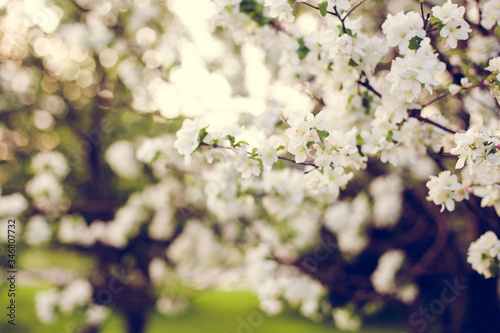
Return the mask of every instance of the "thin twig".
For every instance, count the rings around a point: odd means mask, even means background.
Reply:
[[[420,2],[420,7],[422,19],[424,22],[423,28],[425,32],[426,29],[427,23],[427,21],[425,17],[423,5],[423,2]]]
[[[306,2],[300,2],[303,4],[310,7],[315,9],[320,10],[319,7],[312,5]],[[327,11],[328,14],[330,14],[334,16],[338,16],[335,12]]]
[[[336,7],[334,7],[334,12],[335,16],[337,16],[341,22],[342,28],[343,33],[347,33],[347,31],[344,20],[341,16]]]
[[[314,163],[302,162],[299,163],[297,162],[293,159],[280,156],[278,156],[278,159],[284,160],[297,164],[297,165],[312,166],[316,168],[319,168]],[[209,144],[202,141],[201,143],[200,141],[200,146],[205,146],[215,148],[221,148],[231,150],[233,150],[234,147],[229,147],[223,146],[213,143],[214,144]],[[252,154],[249,152],[247,152],[247,154]]]
[[[424,108],[443,98],[451,94],[450,93],[449,91],[444,93],[443,94],[439,95],[435,98],[434,99],[427,102],[421,105],[423,106],[420,107]]]
[[[432,100],[429,101],[423,104],[422,103],[422,108],[424,108],[445,97],[452,94],[448,91],[444,93],[440,95],[439,95]],[[461,87],[461,91],[463,89],[472,89],[472,88],[485,86],[487,84],[484,82],[480,82],[480,83],[473,85],[465,87]],[[488,82],[491,83],[493,82]]]
[[[430,124],[439,128],[447,132],[454,134],[458,133],[457,132],[438,123],[437,123],[430,119],[421,116],[420,113],[421,109],[409,109],[408,112],[409,116],[417,119],[422,122]]]
[[[367,1],[368,0],[361,0],[349,9],[344,16],[343,19],[344,20],[356,9],[363,3]]]
[[[363,81],[360,79],[356,82],[366,88],[378,97],[380,98],[383,96],[371,86],[367,80]]]
[[[304,174],[308,174],[319,168],[319,166],[314,165],[316,166],[312,167],[314,168],[308,171],[304,172]]]

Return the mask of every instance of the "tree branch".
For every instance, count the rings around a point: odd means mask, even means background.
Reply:
[[[439,128],[445,131],[453,134],[457,133],[457,132],[440,124],[437,123],[430,119],[421,116],[420,113],[421,109],[409,109],[408,111],[408,115],[421,121],[422,122],[430,124]]]
[[[313,163],[305,162],[301,162],[299,163],[297,162],[293,159],[285,157],[279,156],[278,155],[278,159],[279,159],[291,162],[298,165],[311,166],[318,168],[318,166]],[[200,142],[200,146],[205,146],[215,148],[219,148],[231,150],[234,148],[232,147],[220,146],[220,145],[213,143],[215,144],[209,144],[204,142]],[[250,154],[248,151],[247,154]]]
[[[362,0],[360,1],[350,8],[344,16],[344,20],[356,9],[362,4],[368,0]]]

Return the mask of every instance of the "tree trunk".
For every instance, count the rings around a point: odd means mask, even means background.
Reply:
[[[483,276],[473,272],[470,277],[468,286],[469,306],[468,315],[469,313],[469,321],[468,326],[474,332],[499,332],[500,330],[500,305],[498,300],[497,283],[497,279],[494,278],[486,279]]]
[[[143,307],[135,307],[131,308],[129,307],[124,309],[124,313],[125,317],[127,332],[130,333],[145,333],[147,314],[147,308]]]

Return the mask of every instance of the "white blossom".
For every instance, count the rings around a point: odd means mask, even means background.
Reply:
[[[462,6],[458,7],[449,0],[442,6],[434,6],[432,9],[433,16],[439,19],[443,25],[440,31],[441,37],[446,38],[446,44],[452,48],[457,48],[457,40],[466,40],[471,30],[468,23],[463,19],[465,11],[465,7]]]
[[[119,175],[126,178],[132,179],[138,176],[141,170],[138,162],[135,157],[134,145],[132,142],[124,140],[120,140],[113,143],[106,151],[104,156],[107,162],[113,170]]]
[[[398,46],[401,53],[405,54],[408,50],[410,40],[415,37],[424,38],[425,36],[425,32],[423,28],[423,21],[421,17],[418,13],[412,11],[405,14],[402,10],[395,15],[388,14],[386,21],[382,25],[382,31],[386,36],[388,45],[392,47]]]
[[[500,268],[500,242],[495,234],[491,231],[487,231],[474,242],[470,244],[467,255],[467,262],[471,264],[473,269],[487,278],[497,275]],[[492,272],[491,268],[495,268],[495,272]]]
[[[395,292],[395,276],[397,272],[403,264],[405,259],[405,255],[403,251],[399,250],[392,250],[385,253],[379,258],[378,265],[376,269],[371,276],[371,280],[376,291],[383,294],[386,294]]]
[[[38,245],[46,242],[51,238],[52,232],[49,226],[45,217],[41,215],[34,215],[29,219],[24,232],[23,238],[28,244],[33,245]]]
[[[449,211],[453,211],[455,208],[455,201],[459,202],[464,199],[468,199],[468,192],[462,184],[458,182],[457,176],[448,170],[440,172],[438,176],[430,176],[430,180],[425,184],[429,190],[429,194],[427,198],[428,201],[433,201],[437,205],[441,205],[441,212],[443,212],[445,208]]]
[[[180,130],[176,134],[177,139],[174,143],[174,147],[178,150],[180,154],[185,156],[185,160],[187,165],[191,160],[191,155],[194,151],[200,144],[198,137],[199,137],[200,130],[208,126],[208,123],[204,119],[200,118],[192,119],[186,119],[183,124]]]
[[[70,313],[74,311],[76,307],[82,306],[88,303],[91,299],[93,290],[91,284],[87,280],[79,279],[72,282],[62,290],[59,301],[60,309],[66,313]]]
[[[51,173],[59,179],[66,177],[69,172],[69,167],[66,159],[60,152],[52,151],[42,152],[33,157],[32,162],[32,166],[36,173],[49,172]]]
[[[35,310],[37,318],[43,323],[49,324],[54,321],[55,313],[55,309],[58,304],[61,294],[57,289],[53,288],[48,290],[37,292],[35,297],[36,305]]]
[[[361,326],[361,321],[359,317],[351,310],[347,308],[334,308],[332,311],[332,315],[335,325],[342,330],[349,331],[358,331]]]

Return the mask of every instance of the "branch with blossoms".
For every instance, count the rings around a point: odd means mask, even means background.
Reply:
[[[296,113],[295,118],[288,121],[290,128],[286,129],[286,134],[290,139],[287,150],[296,157],[292,159],[276,155],[279,151],[285,149],[276,136],[269,139],[259,147],[248,150],[249,144],[244,141],[236,141],[236,137],[242,133],[243,128],[233,127],[224,129],[220,132],[207,132],[208,125],[203,119],[185,120],[182,127],[177,133],[177,139],[174,144],[179,153],[186,157],[186,162],[190,162],[192,153],[202,147],[212,148],[207,152],[207,161],[211,163],[216,160],[223,161],[233,158],[235,169],[241,173],[242,178],[248,178],[252,175],[259,176],[262,168],[266,170],[271,170],[273,166],[279,159],[305,166],[313,166],[312,170],[305,172],[308,176],[312,171],[317,170],[318,174],[310,177],[309,182],[314,191],[326,189],[336,197],[339,193],[339,189],[344,187],[353,176],[352,172],[346,173],[344,168],[361,168],[364,160],[357,149],[355,133],[349,137],[343,139],[339,136],[331,137],[325,126],[322,113],[315,116]],[[314,163],[305,161],[314,156]],[[311,154],[314,149],[315,155]]]
[[[320,11],[321,15],[326,17],[327,13],[336,17],[340,20],[342,28],[342,33],[348,33],[348,29],[346,27],[345,22],[348,16],[355,10],[363,4],[366,0],[362,0],[355,4],[356,5],[351,6],[348,0],[331,0],[322,2],[317,6],[312,5],[306,2],[308,1],[306,0],[302,1],[296,1],[298,2],[315,9]],[[333,8],[333,12],[328,10],[328,7]],[[340,11],[345,11],[344,15],[341,14]]]

